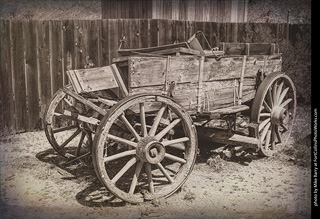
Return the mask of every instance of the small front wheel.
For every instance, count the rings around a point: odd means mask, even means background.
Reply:
[[[108,115],[104,117],[99,126],[95,136],[93,147],[93,162],[97,175],[102,183],[116,196],[121,199],[131,203],[139,203],[145,200],[168,197],[180,188],[184,183],[191,172],[195,163],[197,148],[197,139],[196,130],[190,117],[183,109],[183,108],[168,97],[164,96],[147,94],[140,94],[127,97],[113,107]]]

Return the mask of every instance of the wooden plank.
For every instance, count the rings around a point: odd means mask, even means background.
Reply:
[[[177,21],[177,20],[173,22],[173,29],[172,38],[175,44],[176,43],[185,42],[187,40],[186,37],[186,25],[185,21]]]
[[[171,44],[173,43],[172,36],[172,29],[173,21],[171,20],[160,20],[158,21],[159,25],[159,46],[164,45]]]
[[[119,47],[119,40],[122,39],[119,34],[119,24],[117,19],[111,19],[113,20],[108,20],[108,37],[109,61],[109,65],[111,64],[112,58],[117,57],[118,57],[118,53],[117,51]]]
[[[39,85],[40,109],[40,116],[42,119],[47,105],[49,102],[51,98],[51,86],[50,63],[50,56],[49,33],[49,21],[38,21],[37,24],[37,33],[36,37],[37,41],[37,62],[38,70],[37,68],[38,77]]]
[[[12,67],[14,79],[14,86],[15,108],[15,117],[16,131],[21,132],[26,131],[28,128],[27,100],[26,95],[26,78],[25,74],[24,45],[24,36],[25,34],[23,30],[23,21],[11,21],[11,37],[12,49],[11,58],[13,61]]]
[[[108,20],[104,19],[102,20],[101,21],[101,44],[100,42],[101,50],[101,64],[102,66],[109,65],[110,62],[109,57],[109,37],[108,24]]]
[[[118,50],[118,53],[122,55],[123,56],[133,55],[141,53],[148,53],[155,52],[163,50],[173,49],[174,48],[187,47],[187,45],[184,41],[184,43],[170,44],[168,44],[160,46],[146,48],[130,49],[124,49]]]
[[[152,47],[160,46],[159,45],[159,25],[158,20],[153,19],[151,20],[150,21],[150,42],[149,46]]]
[[[101,39],[101,20],[92,20],[94,21],[85,20],[86,24],[84,27],[84,31],[86,31],[88,36],[87,39],[87,47],[85,51],[86,62],[84,63],[89,67],[97,67],[101,66]]]
[[[57,20],[53,21],[49,21],[51,24],[51,44],[50,48],[51,48],[50,54],[51,54],[50,64],[52,71],[52,77],[53,93],[56,93],[59,89],[59,88],[63,87],[64,79],[64,73],[62,67],[62,55],[63,57],[62,48],[62,36],[61,32],[62,28],[62,22]]]
[[[156,85],[164,85],[165,80],[165,76],[164,72],[166,71],[166,59],[162,58],[154,57],[132,57],[129,62],[129,86],[130,88],[135,87],[145,86]],[[149,73],[152,72],[152,74]]]
[[[188,0],[187,3],[186,19],[186,20],[191,21],[195,21],[196,15],[195,17],[196,0]]]
[[[139,22],[139,37],[138,35],[139,41],[139,48],[144,48],[149,47],[150,44],[149,39],[149,21],[151,20],[145,19],[140,19]]]
[[[180,0],[179,3],[179,17],[178,19],[180,20],[187,21],[187,12],[188,8],[186,7],[188,7],[187,2],[189,1]]]
[[[180,10],[180,4],[181,0],[172,0],[172,20],[179,20]]]
[[[74,20],[74,64],[75,69],[81,69],[85,67],[86,63],[84,51],[86,50],[87,42],[87,35],[84,33],[83,28],[84,30],[85,21],[78,20]]]
[[[117,83],[113,75],[113,73],[109,65],[104,67],[100,67],[87,69],[72,70],[68,71],[68,74],[71,74],[70,77],[75,88],[78,92],[78,93],[87,92],[91,92],[101,90],[114,88],[118,87]]]
[[[32,131],[37,128],[37,125],[39,125],[39,101],[38,86],[37,63],[37,59],[34,57],[37,52],[36,41],[36,21],[29,21],[23,23],[24,40],[25,44],[24,43],[25,51],[25,61],[26,83],[27,106],[28,112],[28,123],[27,130]]]
[[[63,70],[64,72],[70,70],[75,69],[75,38],[74,36],[75,24],[73,20],[64,20],[63,22],[62,20],[63,30],[62,32],[63,36],[63,46],[62,44],[63,52],[63,64],[64,68]],[[65,82],[68,83],[68,78],[65,78]]]
[[[139,39],[140,33],[140,24],[139,19],[132,19],[128,20],[128,25],[129,31],[128,40],[129,48],[140,48],[140,37]]]
[[[272,55],[275,54],[271,52],[276,52],[275,48],[274,50],[273,48],[272,50],[273,44],[267,43],[224,43],[224,45],[220,44],[219,46],[221,51],[224,48],[225,55]]]
[[[116,65],[114,64],[112,64],[111,67],[111,69],[113,73],[113,75],[116,80],[117,84],[121,91],[124,97],[128,96],[128,91],[127,86],[124,81]]]
[[[141,9],[141,14],[140,12],[141,16],[139,18],[147,19],[151,19],[152,17],[152,1],[148,0],[141,0],[142,4]]]
[[[231,0],[231,11],[230,22],[239,22],[238,19],[238,12],[239,2],[240,4],[239,0]]]
[[[12,37],[10,32],[11,28],[10,21],[8,20],[1,20],[0,23],[1,26],[0,31],[0,46],[1,44],[0,53],[0,75],[1,81],[0,79],[1,95],[0,93],[1,99],[1,107],[0,112],[2,116],[1,123],[1,129],[8,129],[11,133],[15,129],[14,106],[15,106],[13,92],[13,74],[11,64],[13,62],[11,54],[11,42],[10,37]]]
[[[237,146],[241,146],[249,148],[259,149],[261,146],[261,144],[259,140],[255,138],[237,134],[233,134],[229,137],[227,130],[222,130],[220,129],[207,127],[197,126],[197,132],[200,139],[205,139],[205,140],[219,143],[223,144],[227,144]]]
[[[161,18],[164,19],[168,19],[172,20],[172,1],[161,0],[163,1],[162,6],[163,4],[163,8],[162,13],[163,13]]]

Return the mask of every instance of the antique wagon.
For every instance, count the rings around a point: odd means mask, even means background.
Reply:
[[[295,88],[290,78],[281,71],[281,55],[276,44],[221,43],[219,47],[208,50],[204,50],[199,41],[196,33],[186,42],[156,47],[137,49],[120,49],[118,58],[114,58],[112,66],[67,71],[70,84],[58,91],[47,108],[44,120],[45,131],[49,141],[55,150],[71,162],[90,155],[97,175],[102,184],[116,196],[128,202],[136,203],[169,196],[179,189],[190,174],[194,165],[198,150],[197,146],[198,134],[210,140],[231,145],[254,148],[263,155],[270,156],[286,144],[291,133],[296,107],[296,95]],[[237,128],[236,118],[243,113],[250,115],[250,121],[244,128],[248,131],[240,132]],[[207,123],[221,118],[226,121],[228,129],[218,129],[207,127]]]

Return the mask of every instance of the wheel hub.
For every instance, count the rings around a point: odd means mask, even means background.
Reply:
[[[136,154],[139,159],[144,162],[147,162],[152,164],[156,164],[162,161],[165,155],[165,148],[161,142],[157,141],[154,137],[149,136],[141,139],[136,148]]]
[[[271,115],[271,122],[274,124],[281,125],[279,124],[284,124],[286,120],[287,114],[287,110],[284,108],[279,106],[275,106],[272,110]]]

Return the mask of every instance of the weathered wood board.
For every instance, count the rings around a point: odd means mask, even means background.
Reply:
[[[88,69],[72,70],[67,71],[68,76],[71,83],[77,93],[90,92],[96,91],[99,90],[109,89],[118,87],[118,85],[112,71],[110,66],[104,66],[106,67],[101,67]]]
[[[199,86],[200,57],[196,56],[187,55],[185,56],[159,57],[128,57],[128,89],[130,94],[143,92],[152,93],[163,93],[170,82],[174,81],[176,85],[173,92],[173,98],[185,108],[188,112],[195,112],[198,100],[197,95],[198,89],[201,97],[201,106],[202,112],[238,104],[239,92],[240,76],[242,69],[244,56],[224,57],[219,60],[212,58],[206,58],[204,62],[202,80]],[[242,102],[246,102],[252,100],[255,95],[257,79],[256,78],[258,72],[263,70],[267,74],[272,72],[281,70],[281,56],[269,56],[258,55],[254,56],[247,56],[244,72],[244,79],[242,91]]]

